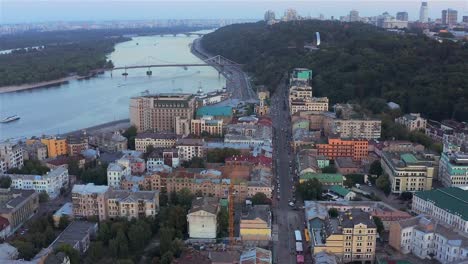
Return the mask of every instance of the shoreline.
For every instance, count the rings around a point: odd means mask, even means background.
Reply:
[[[104,72],[104,70],[98,69],[96,69],[91,73],[85,76],[75,75],[65,77],[58,79],[36,83],[28,84],[17,85],[5,86],[0,87],[0,94],[6,93],[10,93],[34,89],[50,87],[55,86],[59,86],[63,84],[65,84],[72,80],[81,80],[91,78],[99,74]]]

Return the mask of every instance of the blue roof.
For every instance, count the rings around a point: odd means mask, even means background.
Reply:
[[[231,117],[232,115],[232,107],[230,106],[204,106],[197,109],[196,114],[197,117],[200,117],[208,115],[213,116],[220,116]]]

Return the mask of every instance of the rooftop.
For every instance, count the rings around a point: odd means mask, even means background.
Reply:
[[[270,206],[268,205],[253,205],[247,210],[247,214],[243,214],[241,218],[241,222],[243,220],[251,220],[260,219],[264,221],[268,224],[270,224],[271,219],[271,215]]]
[[[73,206],[72,202],[68,202],[66,203],[53,214],[59,216],[66,215],[73,215]]]
[[[142,132],[144,133],[139,133],[137,134],[136,139],[171,139],[175,140],[179,137],[174,133],[160,133],[146,132]]]
[[[94,183],[89,183],[85,185],[75,184],[72,189],[72,193],[78,193],[82,195],[84,195],[96,193],[104,193],[108,191],[109,187],[106,185],[94,185]]]
[[[24,202],[31,198],[33,195],[37,195],[37,193],[33,190],[28,190],[10,189],[10,190],[3,192],[2,199],[0,203],[0,213],[8,213],[16,209],[16,207],[20,205]]]
[[[376,226],[370,214],[359,209],[352,209],[345,212],[347,213],[342,214],[343,219],[342,220],[342,227],[345,228],[352,228],[356,225],[360,224],[364,224],[369,228],[376,228]]]
[[[110,199],[114,199],[124,203],[127,202],[131,203],[135,202],[139,200],[143,200],[152,201],[155,197],[155,196],[159,194],[159,191],[155,190],[156,191],[138,191],[120,190],[110,189],[110,191],[108,197]]]
[[[337,167],[344,168],[359,168],[360,166],[359,164],[350,157],[338,157],[335,159],[335,163]]]
[[[230,106],[204,106],[199,108],[198,108],[196,112],[196,116],[199,117],[205,116],[207,115],[220,117],[219,116],[227,117],[231,117],[232,115],[232,107]]]
[[[73,247],[86,236],[95,233],[97,229],[97,223],[93,222],[81,221],[74,221],[64,230],[50,246],[55,248],[61,244],[68,244]]]
[[[328,187],[329,190],[343,197],[344,197],[351,192],[351,191],[341,186],[335,185]]]
[[[309,180],[316,179],[321,182],[326,183],[333,183],[342,182],[343,180],[343,175],[338,173],[314,173],[309,172],[302,174],[300,177],[301,180]]]
[[[419,198],[432,203],[436,206],[452,214],[459,215],[463,220],[468,220],[468,190],[464,190],[459,188],[453,187],[449,187],[445,188],[442,188],[425,191],[416,192],[414,195]]]
[[[241,256],[240,257],[240,264],[271,264],[272,262],[272,252],[269,250],[257,247],[257,248],[250,249],[246,251],[242,252]]]
[[[192,202],[192,206],[190,209],[188,214],[194,213],[202,210],[210,213],[216,215],[219,205],[219,199],[214,197],[196,197]]]
[[[183,93],[160,93],[156,94],[149,95],[134,97],[135,98],[152,98],[162,100],[187,100],[193,97],[193,94]]]
[[[204,141],[203,139],[193,138],[181,138],[176,141],[176,145],[181,145],[198,146],[202,146],[204,145]]]

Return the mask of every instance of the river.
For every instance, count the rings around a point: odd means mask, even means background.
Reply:
[[[185,69],[181,67],[168,67],[166,68],[152,68],[152,76],[148,77],[146,73],[147,69],[133,69],[127,71],[128,77],[122,76],[123,71],[108,72],[86,80],[73,80],[68,83],[57,86],[0,94],[0,119],[12,115],[19,115],[22,119],[10,123],[0,124],[0,139],[60,134],[116,120],[129,118],[129,97],[141,95],[147,89],[150,93],[179,92],[195,93],[200,86],[206,92],[223,88],[226,83],[225,77],[219,76],[215,68],[207,67],[189,67]],[[108,56],[114,63],[115,67],[135,65],[183,63],[201,63],[200,59],[190,53],[189,45],[196,37],[188,37],[184,35],[171,36],[152,36],[136,37],[129,41],[115,45],[115,51]]]

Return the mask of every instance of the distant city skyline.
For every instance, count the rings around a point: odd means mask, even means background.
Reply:
[[[84,0],[80,1],[70,0],[35,1],[29,0],[0,0],[0,24],[29,23],[51,22],[123,20],[175,19],[262,19],[266,10],[273,10],[277,18],[282,16],[287,8],[292,8],[297,10],[298,15],[303,16],[319,17],[322,13],[327,19],[333,16],[337,18],[348,15],[351,10],[357,10],[360,16],[375,16],[387,12],[394,16],[399,12],[403,11],[408,12],[409,20],[418,20],[421,2],[417,0],[398,1],[382,0],[327,0],[292,1],[274,0],[240,1],[224,0],[213,1],[185,0],[162,1],[156,0],[123,1],[105,0]],[[468,15],[468,2],[463,0],[451,0],[449,1],[428,1],[429,16],[432,20],[440,18],[442,10],[450,8],[458,11],[460,21],[463,15]]]

